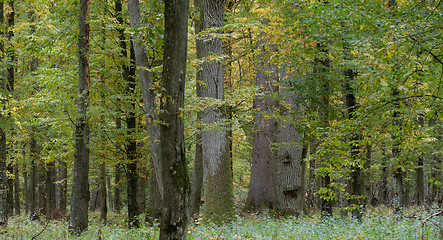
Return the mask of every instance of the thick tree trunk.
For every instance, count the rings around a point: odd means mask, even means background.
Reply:
[[[230,151],[226,121],[226,107],[219,106],[208,108],[202,111],[202,121],[205,125],[202,134],[202,153],[203,157],[205,206],[204,213],[205,220],[220,221],[233,216],[233,182],[231,170]],[[224,101],[224,85],[221,60],[210,60],[202,63],[200,73],[202,85],[201,88],[201,97]],[[205,0],[201,0],[199,4],[200,12],[200,18],[197,31],[199,33],[204,31],[217,32],[221,30],[215,28],[223,27],[225,0],[219,0],[213,1]],[[222,39],[211,35],[203,35],[197,41],[197,58],[218,57],[222,55]]]
[[[184,105],[185,81],[186,68],[188,15],[189,1],[185,0],[165,0],[164,20],[165,18],[164,43],[163,68],[161,86],[163,90],[160,105],[160,119],[162,123],[160,130],[160,141],[162,172],[162,184],[165,188],[163,192],[162,215],[160,229],[160,239],[185,239],[187,234],[187,204],[190,185],[187,173],[184,136],[184,124],[180,112]]]
[[[87,111],[89,95],[89,63],[88,59],[89,49],[89,0],[80,0],[79,26],[78,49],[79,58],[78,81],[77,114],[75,137],[75,147],[72,192],[71,202],[70,221],[69,228],[74,234],[79,234],[88,227],[88,202],[90,197],[89,190],[89,150],[88,146],[89,142],[89,126],[87,116]]]
[[[257,69],[256,82],[256,86],[262,89],[262,94],[258,94],[255,98],[254,103],[255,112],[254,117],[253,146],[252,153],[252,159],[251,176],[247,200],[246,203],[246,208],[256,209],[265,208],[269,208],[273,209],[277,201],[276,190],[276,183],[275,179],[276,167],[272,146],[275,141],[275,134],[277,131],[277,122],[272,115],[276,104],[270,97],[272,93],[277,91],[272,82],[278,80],[273,77],[266,74],[264,71],[271,71],[270,66],[264,61],[260,61]]]

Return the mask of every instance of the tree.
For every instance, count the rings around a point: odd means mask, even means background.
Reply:
[[[163,69],[161,86],[163,90],[160,105],[160,119],[161,123],[160,132],[160,152],[162,167],[162,183],[164,188],[163,195],[162,213],[160,229],[160,239],[185,239],[187,234],[187,205],[189,189],[189,182],[187,171],[184,136],[184,126],[181,114],[181,110],[184,106],[185,81],[187,54],[187,41],[188,15],[189,1],[185,0],[165,0],[165,7],[164,15],[165,23],[164,36]]]
[[[6,161],[7,163],[6,154],[6,136],[4,126],[1,125],[0,132],[0,228],[6,228],[8,221],[7,197],[7,172]],[[0,3],[0,24],[3,25],[4,23],[4,3],[2,0]],[[4,60],[4,45],[1,41],[0,46],[2,55],[1,57],[2,63]],[[4,88],[4,82],[5,80],[2,75],[2,88]],[[5,119],[2,115],[1,121],[2,119],[2,125],[5,123]],[[2,108],[5,108],[4,100],[2,100]],[[1,34],[4,35],[3,29],[1,29]],[[3,65],[2,68],[3,70]]]
[[[88,147],[89,139],[89,126],[87,116],[90,80],[89,75],[89,62],[88,58],[89,50],[89,0],[80,0],[79,19],[78,21],[79,25],[78,52],[79,63],[78,74],[78,85],[77,108],[77,117],[75,135],[75,147],[73,176],[72,193],[71,201],[70,222],[69,227],[72,232],[79,234],[88,227],[88,202],[90,197],[89,190],[89,151]]]
[[[204,125],[201,135],[201,140],[202,148],[205,203],[204,216],[206,220],[220,221],[233,216],[233,185],[231,169],[230,152],[229,144],[226,126],[226,107],[223,102],[224,100],[224,86],[222,64],[221,57],[223,48],[221,38],[216,35],[222,30],[218,29],[223,26],[225,1],[221,0],[214,1],[202,0],[197,5],[200,9],[200,18],[196,33],[200,34],[197,41],[197,57],[203,60],[200,73],[201,83],[198,83],[197,88],[202,98],[214,101],[218,103],[205,109],[201,112],[202,122]]]

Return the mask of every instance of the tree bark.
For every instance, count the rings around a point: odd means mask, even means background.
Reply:
[[[87,118],[87,111],[89,96],[89,62],[88,58],[89,50],[89,0],[80,0],[79,25],[78,52],[79,61],[78,78],[77,115],[75,137],[75,147],[72,192],[71,203],[70,222],[69,227],[71,232],[78,235],[88,227],[88,202],[90,197],[89,190],[89,150],[88,146],[89,142],[89,126]]]
[[[107,204],[107,181],[106,183],[107,178],[106,169],[106,165],[104,161],[100,164],[100,214],[100,219],[105,225],[107,221],[107,213],[108,209]]]
[[[114,209],[116,213],[120,214],[121,206],[120,188],[121,184],[121,164],[119,160],[118,160],[116,164],[114,166]],[[116,127],[117,129],[121,129],[121,118],[118,116],[117,115],[116,122]]]
[[[226,106],[209,107],[202,111],[202,121],[205,125],[201,134],[202,138],[203,171],[205,202],[204,216],[205,220],[209,220],[217,222],[227,219],[233,216],[233,183],[231,169],[230,152],[228,136],[228,132],[226,128]],[[224,100],[224,86],[222,66],[222,60],[211,60],[201,63],[201,97],[222,101]],[[216,33],[221,31],[216,28],[223,27],[225,0],[220,0],[212,1],[206,0],[202,0],[199,4],[200,12],[200,19],[197,33],[208,31]],[[206,33],[197,40],[197,57],[203,59],[210,57],[218,57],[222,55],[222,39]]]
[[[137,153],[137,146],[135,137],[136,131],[135,100],[135,57],[133,52],[131,49],[130,57],[131,61],[128,74],[127,79],[124,79],[127,87],[126,90],[126,94],[130,96],[130,100],[129,105],[131,106],[129,111],[126,115],[127,133],[126,145],[127,161],[126,179],[128,180],[127,185],[128,209],[129,227],[139,227],[140,222],[138,217],[139,213],[139,207],[137,199],[138,184]]]
[[[162,213],[160,229],[160,239],[185,239],[187,234],[187,207],[188,195],[190,186],[187,171],[184,136],[184,126],[183,119],[180,112],[184,105],[185,81],[186,68],[188,15],[189,1],[185,0],[165,0],[164,20],[165,18],[164,42],[163,65],[162,80],[161,84],[162,90],[162,97],[160,103],[160,119],[162,123],[160,130],[160,142],[162,170],[162,184],[164,188],[163,194]]]
[[[45,214],[47,219],[51,219],[53,211],[56,210],[55,188],[55,162],[51,162],[46,164],[46,174],[45,185],[46,191],[45,189],[46,195],[46,210]]]
[[[132,36],[132,41],[134,49],[137,68],[141,84],[143,95],[143,103],[150,145],[152,162],[156,173],[156,179],[158,186],[159,192],[162,198],[163,194],[162,176],[161,175],[162,173],[159,150],[160,152],[159,146],[160,128],[158,124],[158,116],[156,112],[157,106],[155,98],[154,86],[151,73],[149,70],[150,66],[148,61],[145,44],[143,42],[142,37],[138,35]],[[131,27],[134,28],[138,28],[142,26],[141,20],[139,0],[128,0],[128,9]]]
[[[201,137],[201,133],[197,133],[196,138],[196,146],[195,153],[194,164],[191,183],[191,189],[189,207],[189,217],[198,217],[200,209],[201,203],[202,192],[203,182],[203,162]],[[199,115],[196,119],[200,119]],[[197,113],[198,115],[201,113]]]

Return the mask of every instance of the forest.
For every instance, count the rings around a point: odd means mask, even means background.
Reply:
[[[80,0],[0,0],[0,239],[443,239],[443,0]]]

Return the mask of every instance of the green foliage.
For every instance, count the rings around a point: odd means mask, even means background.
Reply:
[[[277,219],[262,215],[239,216],[231,222],[221,225],[196,223],[188,228],[188,239],[375,239],[420,239],[421,218],[416,217],[420,214],[415,212],[415,217],[398,221],[387,208],[377,208],[363,217],[361,222],[347,218],[328,218],[320,219],[319,216],[309,217],[304,216],[299,218],[291,217]],[[51,221],[43,224],[37,221],[31,221],[21,216],[13,217],[10,222],[7,233],[0,236],[0,238],[29,239],[41,232],[37,239],[96,239],[100,238],[105,239],[158,239],[159,230],[157,222],[154,226],[143,225],[138,229],[128,229],[123,216],[110,213],[107,226],[99,223],[98,213],[94,213],[90,216],[92,220],[88,229],[79,237],[69,235],[67,223],[60,221]],[[439,235],[439,230],[437,226],[429,222],[422,228],[425,239],[437,239]],[[442,217],[432,219],[436,225],[443,221]]]

